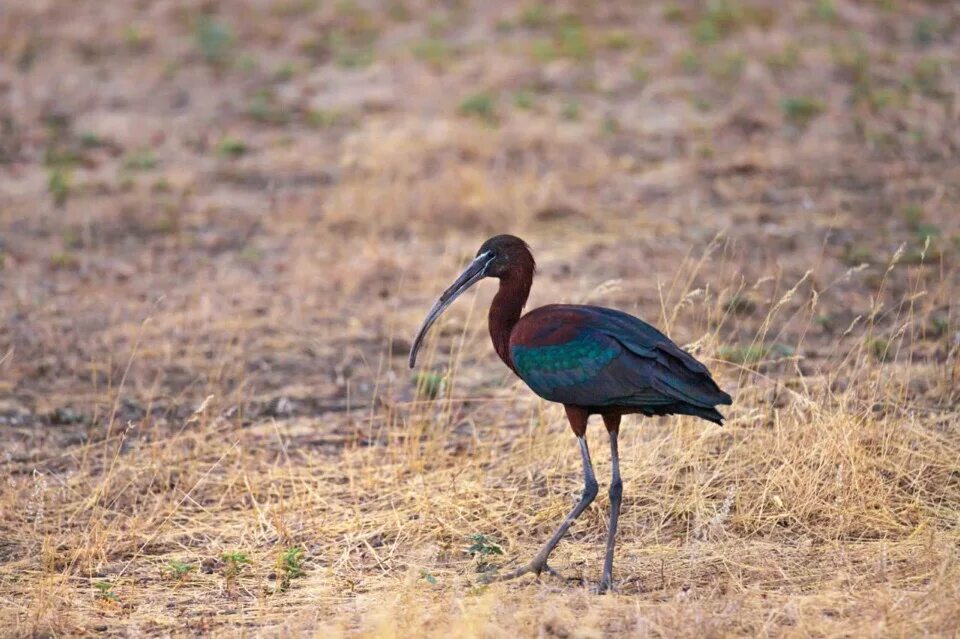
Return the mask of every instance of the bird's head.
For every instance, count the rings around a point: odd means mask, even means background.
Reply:
[[[535,266],[535,262],[528,246],[523,240],[515,236],[503,234],[495,236],[485,241],[477,252],[475,257],[450,287],[445,290],[427,314],[417,334],[410,351],[409,360],[410,368],[414,367],[418,351],[430,327],[453,302],[458,297],[477,282],[486,277],[498,278],[502,280],[523,275],[532,276]]]

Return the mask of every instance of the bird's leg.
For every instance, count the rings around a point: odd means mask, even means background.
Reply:
[[[612,570],[616,536],[622,496],[622,482],[620,474],[618,448],[618,439],[620,416],[614,416],[610,417],[604,416],[604,420],[609,432],[610,440],[612,471],[612,477],[609,489],[610,505],[610,515],[604,565],[601,581],[598,587],[598,592],[602,593],[613,589]]]
[[[565,517],[553,535],[544,545],[530,563],[501,576],[494,577],[490,580],[509,580],[531,572],[537,575],[544,571],[556,576],[560,575],[547,565],[547,559],[556,546],[572,524],[590,504],[595,498],[598,492],[598,486],[593,469],[585,435],[577,435],[582,458],[584,477],[584,488],[580,500],[576,505]]]

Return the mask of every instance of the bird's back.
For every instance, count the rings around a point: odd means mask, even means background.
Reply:
[[[517,374],[539,395],[547,400],[588,408],[595,412],[618,410],[622,412],[637,412],[648,415],[690,414],[721,424],[723,417],[714,407],[721,404],[731,404],[731,398],[716,385],[707,368],[654,327],[626,313],[602,307],[578,305],[549,305],[532,310],[518,321],[510,335],[510,355]]]

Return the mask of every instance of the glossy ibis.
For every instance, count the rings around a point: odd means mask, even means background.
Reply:
[[[624,414],[663,415],[684,413],[722,425],[723,417],[714,406],[731,403],[731,397],[717,386],[706,367],[651,325],[621,311],[594,306],[557,304],[540,307],[520,317],[530,291],[536,263],[525,241],[510,235],[498,235],[484,242],[471,263],[430,309],[413,343],[409,358],[410,367],[415,365],[417,353],[429,328],[453,301],[476,282],[489,276],[500,280],[499,289],[489,309],[488,324],[494,347],[501,360],[541,398],[563,404],[570,424],[578,440],[583,465],[584,487],[580,500],[529,564],[498,578],[507,579],[528,573],[555,572],[547,564],[548,557],[570,526],[595,498],[598,490],[585,435],[589,415],[600,414],[609,433],[612,462],[612,479],[609,490],[610,514],[604,566],[598,591],[603,592],[612,588],[612,564],[622,492],[617,442],[621,418]]]

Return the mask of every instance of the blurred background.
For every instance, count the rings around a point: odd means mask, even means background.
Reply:
[[[917,263],[928,239],[927,264],[950,264],[958,250],[958,11],[950,2],[755,2],[437,3],[289,2],[43,2],[9,4],[0,12],[0,94],[2,226],[4,382],[16,410],[43,415],[58,410],[103,414],[99,393],[118,381],[134,342],[141,341],[127,410],[148,402],[175,411],[224,390],[268,400],[280,385],[301,384],[299,399],[328,403],[357,375],[356,393],[369,398],[385,343],[400,329],[385,367],[397,371],[420,314],[487,236],[507,231],[527,238],[542,266],[532,303],[583,300],[607,280],[620,280],[600,297],[658,323],[661,303],[684,260],[698,261],[716,239],[731,258],[700,272],[692,288],[732,289],[734,317],[725,323],[730,343],[754,338],[751,309],[790,288],[809,270],[813,289],[825,289],[853,266],[886,263],[902,244],[904,261]],[[828,344],[870,305],[880,268],[832,285],[819,300],[812,332]],[[949,308],[939,308],[931,321],[945,334]],[[892,301],[902,300],[906,279],[886,289]],[[693,342],[704,325],[674,336]]]
[[[268,502],[280,477],[264,469],[281,457],[317,480],[337,476],[347,450],[403,442],[419,473],[426,462],[410,441],[433,441],[436,455],[480,450],[483,428],[500,424],[502,440],[491,434],[490,464],[533,433],[531,418],[550,425],[559,453],[531,467],[570,466],[556,481],[575,483],[575,457],[561,420],[505,372],[488,343],[484,319],[493,284],[460,302],[432,338],[429,357],[418,377],[405,368],[409,340],[428,307],[488,235],[511,232],[528,240],[540,265],[530,307],[557,301],[608,304],[644,317],[704,359],[736,399],[731,421],[744,427],[778,423],[780,409],[802,426],[812,410],[846,393],[848,424],[923,415],[930,432],[954,434],[939,460],[956,453],[957,306],[960,247],[960,8],[955,2],[886,0],[579,2],[251,0],[34,0],[0,5],[0,434],[7,473],[5,537],[33,525],[32,539],[0,542],[6,575],[60,575],[49,594],[4,580],[12,623],[25,632],[112,628],[131,614],[149,631],[176,622],[130,603],[174,553],[251,544],[251,558],[303,543],[319,588],[343,593],[383,557],[342,564],[322,559],[326,540],[354,550],[354,532],[317,529],[351,516],[313,503],[286,533],[268,531],[270,516],[228,527],[212,503],[234,512]],[[186,512],[209,528],[159,549],[150,540]],[[891,519],[865,536],[908,539],[923,516]],[[221,478],[200,509],[181,501],[200,478]],[[710,496],[694,491],[706,521],[728,494],[722,485]],[[654,438],[690,431],[686,421],[658,420]],[[942,467],[940,491],[957,491],[954,459]],[[217,553],[196,588],[208,588],[226,562]],[[174,608],[204,632],[208,612]],[[56,600],[84,611],[70,618],[52,613]],[[243,474],[254,478],[248,496],[232,492]],[[50,511],[74,512],[69,522],[49,520]],[[89,586],[98,578],[121,605]],[[446,397],[438,413],[422,405]],[[957,523],[932,526],[954,536]]]

